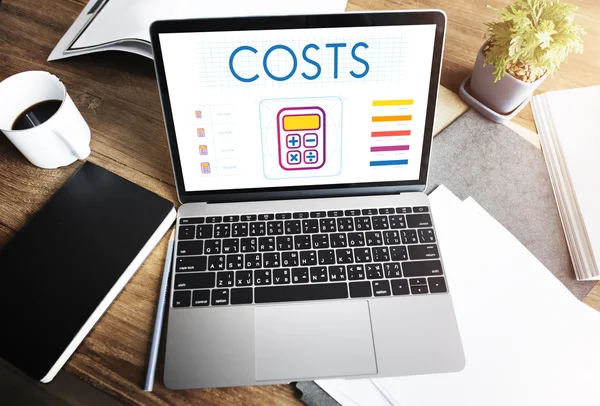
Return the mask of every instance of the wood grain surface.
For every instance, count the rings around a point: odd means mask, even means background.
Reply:
[[[123,53],[100,53],[51,63],[45,62],[51,50],[75,19],[85,4],[84,0],[6,0],[0,3],[0,80],[18,72],[37,69],[51,72],[63,80],[72,98],[92,130],[91,153],[89,160],[178,204],[152,62],[141,57]],[[147,405],[271,405],[300,405],[290,385],[182,391],[168,391],[162,384],[162,352],[154,393],[142,392],[167,241],[163,239],[69,361],[67,370],[126,404]],[[4,245],[39,209],[79,166],[80,162],[62,169],[46,170],[33,167],[4,136],[0,136],[0,246]],[[497,6],[508,3],[500,0],[478,1],[455,0],[451,2],[423,0],[350,0],[347,10],[426,8],[444,8],[449,18],[442,84],[456,92],[460,83],[471,71],[477,50],[482,42],[483,22],[494,16],[485,4]],[[594,0],[574,1],[581,6],[580,21],[588,31],[585,55],[572,57],[569,63],[542,85],[541,91],[598,84],[600,26],[593,21],[600,16],[600,4]],[[442,88],[436,129],[444,128],[467,108],[454,94]],[[596,286],[585,302],[600,310],[600,287]],[[530,109],[519,114],[517,122],[534,130]]]

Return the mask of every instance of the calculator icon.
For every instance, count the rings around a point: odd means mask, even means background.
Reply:
[[[324,110],[316,105],[308,107],[290,107],[281,109],[277,115],[277,126],[278,142],[279,164],[281,168],[288,171],[297,170],[312,170],[321,168],[325,164],[326,126],[326,115]]]

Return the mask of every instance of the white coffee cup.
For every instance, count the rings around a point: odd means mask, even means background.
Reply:
[[[0,129],[17,148],[32,164],[42,168],[55,168],[68,165],[79,159],[86,159],[90,153],[90,129],[68,94],[64,85],[56,76],[44,71],[26,71],[9,77],[0,83]],[[12,130],[15,119],[23,112],[32,106],[46,100],[60,100],[61,104],[58,110],[46,121],[34,127],[18,130]]]

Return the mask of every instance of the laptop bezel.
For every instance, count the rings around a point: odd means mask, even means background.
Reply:
[[[150,33],[156,73],[178,196],[181,203],[200,202],[226,202],[331,197],[388,194],[425,190],[429,165],[431,146],[441,69],[446,25],[446,14],[440,10],[418,11],[364,12],[336,14],[302,15],[258,17],[220,18],[155,21],[150,28]],[[230,31],[327,28],[375,26],[425,25],[436,25],[425,125],[421,164],[419,179],[412,181],[375,182],[264,188],[255,188],[201,191],[186,191],[184,182],[161,48],[159,34],[171,33],[207,32]]]

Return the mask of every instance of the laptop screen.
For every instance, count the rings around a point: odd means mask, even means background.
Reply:
[[[388,182],[416,181],[420,177],[436,28],[435,24],[206,32],[159,33],[159,38],[166,81],[185,192],[212,191]]]

